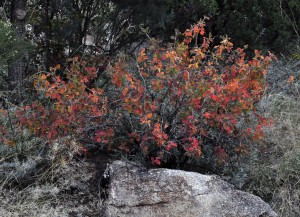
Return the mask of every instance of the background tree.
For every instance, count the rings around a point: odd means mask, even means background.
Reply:
[[[220,35],[228,34],[239,46],[247,44],[251,50],[255,48],[253,47],[266,50],[271,50],[276,53],[283,52],[285,53],[289,51],[291,47],[295,45],[295,41],[299,40],[299,31],[296,27],[300,25],[300,16],[296,16],[300,11],[299,2],[291,0],[259,0],[249,1],[241,0],[237,1],[227,0],[218,0],[218,14],[212,18],[214,32]]]
[[[146,1],[134,0],[127,0],[123,1],[119,0],[113,0],[117,7],[123,9],[131,10],[133,15],[133,22],[142,24],[150,29],[150,36],[159,38],[165,41],[170,41],[170,36],[174,35],[174,30],[177,29],[182,32],[196,22],[205,15],[206,16],[213,16],[216,12],[218,8],[217,2],[215,0],[211,1],[207,0],[155,0],[151,1],[147,0]]]
[[[32,38],[37,46],[37,53],[42,57],[35,63],[42,66],[45,70],[49,70],[49,67],[59,64],[63,65],[65,61],[66,57],[77,55],[93,55],[98,54],[111,56],[123,50],[134,50],[135,46],[131,47],[132,43],[141,43],[146,37],[141,33],[139,27],[133,26],[132,17],[132,11],[118,8],[112,2],[105,0],[91,0],[87,1],[71,0],[65,0],[61,1],[51,0],[43,1],[33,0],[28,3],[28,12],[30,15],[27,22],[33,26],[33,34]]]
[[[20,55],[20,56],[10,63],[9,69],[8,72],[8,76],[10,88],[11,90],[15,90],[20,94],[23,90],[23,86],[26,68],[26,58],[24,55]],[[25,28],[26,10],[27,0],[13,0],[11,6],[12,7],[11,12],[11,21],[16,31],[16,38],[21,41],[25,34]]]
[[[277,53],[281,52],[287,53],[295,46],[295,42],[299,42],[300,10],[299,0],[256,0],[252,1],[240,0],[236,1],[230,0],[215,0],[211,1],[203,0],[185,0],[167,1],[169,0],[157,1],[127,0],[125,1],[113,0],[120,8],[132,10],[135,22],[146,24],[154,37],[159,37],[165,41],[169,41],[171,35],[174,35],[174,29],[180,30],[181,32],[190,27],[191,24],[197,22],[201,17],[208,16],[211,18],[207,25],[214,35],[228,35],[235,41],[237,46],[248,45],[250,49],[258,48],[265,50],[270,50]]]

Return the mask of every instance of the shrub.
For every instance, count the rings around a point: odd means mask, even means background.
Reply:
[[[231,147],[221,144],[214,144],[220,136],[228,135],[239,141],[241,152],[243,148],[242,142],[244,138],[251,135],[254,139],[260,139],[263,135],[261,124],[266,125],[267,121],[262,116],[255,114],[258,121],[254,129],[239,131],[237,125],[240,119],[247,119],[247,113],[252,112],[256,113],[255,103],[259,101],[265,90],[264,74],[270,61],[270,56],[264,57],[256,50],[254,59],[246,62],[244,50],[240,48],[233,50],[233,45],[228,38],[224,38],[219,46],[213,46],[213,38],[209,35],[205,38],[204,21],[200,22],[184,32],[184,41],[167,48],[160,48],[153,46],[148,49],[142,49],[138,56],[136,66],[130,64],[128,60],[120,60],[110,71],[114,87],[110,90],[116,93],[115,103],[115,109],[118,120],[122,120],[127,128],[119,127],[118,133],[128,152],[137,148],[141,148],[145,156],[151,156],[152,162],[159,165],[163,161],[168,161],[174,157],[178,160],[183,160],[185,156],[192,157],[200,156],[203,148],[213,149],[218,161],[222,162],[226,161],[227,153]]]
[[[56,71],[61,67],[58,65],[50,70],[52,71],[47,74],[38,74],[34,82],[35,89],[37,90],[37,100],[32,103],[32,104],[24,106],[16,110],[15,115],[14,124],[19,125],[23,131],[23,129],[29,129],[30,133],[35,135],[52,141],[59,138],[64,137],[76,138],[76,140],[84,140],[90,129],[101,128],[101,123],[105,123],[103,117],[106,113],[106,103],[105,96],[102,97],[103,94],[103,90],[96,88],[87,90],[86,84],[88,81],[96,76],[96,67],[86,67],[84,62],[78,62],[78,57],[70,60],[72,63],[69,69],[66,70],[66,78],[64,81],[62,76],[56,75]],[[99,101],[100,96],[101,100]]]
[[[213,37],[205,32],[205,21],[201,21],[184,32],[182,42],[177,39],[174,44],[166,48],[160,48],[157,43],[153,43],[150,47],[141,49],[136,62],[131,61],[128,57],[119,57],[106,73],[110,80],[108,84],[102,88],[97,87],[87,88],[89,81],[96,77],[96,68],[87,66],[87,62],[82,62],[77,58],[72,59],[71,66],[65,72],[64,78],[55,74],[59,67],[53,68],[49,74],[41,74],[36,77],[35,87],[40,97],[33,103],[17,110],[15,122],[23,128],[29,129],[31,133],[49,140],[65,136],[74,138],[83,143],[91,143],[130,154],[142,153],[144,159],[151,160],[154,164],[182,162],[189,157],[195,157],[208,156],[209,152],[214,152],[218,162],[222,163],[227,161],[228,152],[232,152],[233,146],[215,143],[223,136],[231,137],[238,145],[237,150],[242,151],[247,138],[259,139],[263,137],[262,125],[267,125],[267,120],[256,112],[255,104],[260,100],[265,91],[265,82],[264,75],[273,55],[264,57],[256,50],[254,59],[247,61],[244,50],[240,48],[234,49],[228,37],[223,38],[220,44],[215,46]],[[238,124],[240,120],[249,118],[248,113],[253,113],[257,121],[254,127],[239,131]]]

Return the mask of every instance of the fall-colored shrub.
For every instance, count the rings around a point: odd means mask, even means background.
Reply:
[[[232,147],[225,144],[215,144],[216,138],[221,135],[226,135],[234,139],[239,146],[234,148],[239,152],[243,152],[244,138],[259,139],[263,137],[262,126],[267,125],[267,120],[256,112],[255,104],[260,100],[265,91],[265,82],[264,75],[273,55],[263,56],[257,50],[253,59],[247,61],[245,51],[240,48],[234,49],[233,45],[226,36],[219,45],[214,45],[214,38],[205,32],[205,24],[202,20],[183,33],[183,42],[176,38],[175,43],[165,48],[159,47],[157,42],[146,48],[141,49],[135,63],[128,57],[118,57],[112,66],[107,69],[106,74],[110,80],[103,88],[87,88],[87,83],[96,76],[96,68],[88,66],[86,62],[73,57],[71,65],[64,73],[64,78],[55,74],[59,67],[52,68],[51,73],[38,75],[34,84],[39,96],[36,101],[19,109],[15,113],[15,122],[23,128],[29,129],[31,133],[49,140],[65,136],[74,138],[83,144],[92,143],[100,145],[129,154],[142,153],[145,159],[157,165],[168,162],[179,161],[188,157],[198,157],[203,155],[202,151],[209,147],[214,153],[220,163],[225,162]],[[240,120],[249,118],[249,113],[258,120],[255,127],[239,131],[238,124]],[[2,142],[9,144],[10,140],[3,137]]]
[[[244,145],[242,144],[243,138],[251,136],[255,140],[263,137],[262,125],[267,125],[267,120],[255,112],[255,103],[259,101],[264,93],[266,84],[264,77],[267,68],[271,60],[272,55],[265,57],[255,50],[255,56],[252,60],[246,61],[246,55],[241,48],[233,49],[233,45],[228,38],[223,38],[221,45],[213,46],[213,37],[209,34],[205,35],[205,22],[201,21],[190,29],[186,30],[184,34],[184,40],[168,48],[161,48],[154,46],[147,49],[142,49],[138,56],[136,66],[132,66],[127,59],[120,60],[110,71],[116,99],[116,116],[125,119],[122,121],[126,124],[127,136],[123,131],[121,147],[128,151],[137,147],[141,148],[145,156],[150,155],[153,163],[160,164],[162,160],[167,161],[173,157],[181,159],[185,156],[192,157],[200,156],[202,147],[210,146],[218,157],[218,162],[226,161],[228,148],[224,145],[214,143],[218,134],[226,134],[239,141],[240,145],[234,149],[238,152],[243,152]],[[254,113],[258,124],[253,128],[239,131],[237,125],[241,119],[246,119],[249,112]]]
[[[111,133],[111,129],[106,129],[103,123],[105,123],[104,117],[107,113],[106,108],[106,96],[103,96],[103,89],[97,88],[87,89],[86,84],[89,80],[93,79],[96,75],[96,67],[87,67],[84,61],[79,62],[77,57],[70,59],[70,67],[65,71],[64,75],[58,76],[56,72],[60,69],[60,64],[53,68],[52,67],[50,72],[46,74],[38,74],[35,79],[34,86],[37,92],[37,98],[32,104],[17,108],[14,113],[11,123],[19,127],[19,131],[26,129],[35,136],[43,138],[51,141],[63,137],[68,137],[73,140],[89,142],[93,139],[95,131],[104,133],[101,136],[102,142],[108,141],[104,138]],[[15,144],[17,139],[15,135],[10,134],[3,128],[3,135],[7,134],[8,136],[3,136],[1,141],[7,144]],[[1,115],[7,115],[7,111],[3,111]]]

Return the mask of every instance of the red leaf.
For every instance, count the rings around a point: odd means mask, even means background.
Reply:
[[[211,99],[215,101],[218,101],[219,99],[219,97],[214,94],[211,94]]]
[[[156,157],[155,160],[152,156],[151,159],[151,160],[153,164],[160,165],[161,163],[160,158]]]
[[[183,79],[186,81],[188,81],[190,76],[189,77],[189,72],[185,70],[183,73]]]
[[[188,37],[192,37],[192,31],[190,30],[188,30],[185,32],[185,36]]]
[[[201,28],[200,33],[200,35],[204,35],[205,33],[205,32],[204,28]]]
[[[208,112],[206,112],[202,115],[208,119],[210,119],[212,115]]]
[[[166,148],[164,148],[168,151],[170,151],[172,148],[177,147],[177,144],[171,141],[170,140],[167,144]]]

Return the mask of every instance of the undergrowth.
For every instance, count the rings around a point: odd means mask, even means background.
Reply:
[[[267,78],[270,85],[268,94],[264,97],[260,103],[260,107],[273,121],[273,126],[265,131],[266,135],[263,142],[257,146],[258,148],[257,152],[248,159],[248,164],[244,165],[244,169],[248,172],[249,179],[244,187],[244,189],[261,197],[272,206],[279,216],[290,217],[300,216],[300,159],[300,82],[300,68],[294,68],[295,62],[293,61],[288,62],[282,61],[273,64],[269,71]]]

